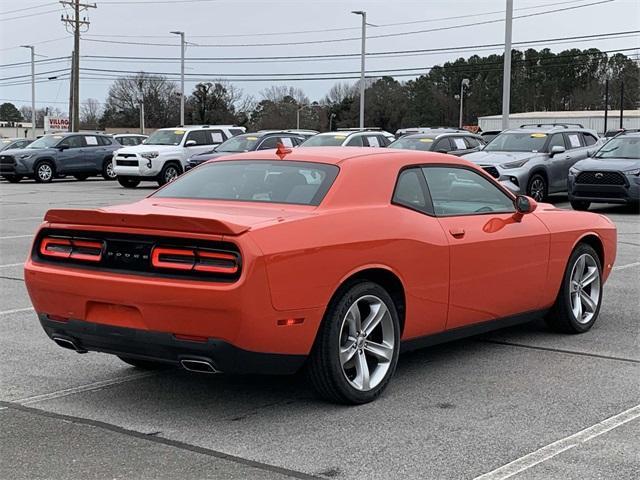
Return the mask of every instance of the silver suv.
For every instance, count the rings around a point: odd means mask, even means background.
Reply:
[[[462,157],[477,164],[515,193],[528,195],[538,201],[543,201],[550,193],[566,192],[568,173],[573,164],[588,157],[589,153],[595,151],[602,143],[596,132],[585,128],[578,124],[527,124],[515,129],[505,130],[493,139],[482,151],[465,155]]]

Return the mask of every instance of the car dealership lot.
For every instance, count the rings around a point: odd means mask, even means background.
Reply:
[[[0,417],[5,425],[0,443],[0,478],[56,477],[61,478],[158,478],[179,476],[195,478],[472,478],[495,470],[521,458],[519,462],[488,477],[499,478],[522,469],[511,478],[636,478],[640,467],[640,322],[640,216],[618,207],[596,206],[591,209],[609,215],[618,226],[619,239],[617,267],[605,287],[605,297],[599,320],[590,332],[575,337],[550,333],[540,324],[531,324],[403,355],[393,383],[378,401],[358,407],[342,407],[318,401],[302,377],[235,377],[195,375],[175,369],[146,374],[104,354],[80,355],[60,348],[48,339],[37,322],[22,281],[22,266],[34,232],[47,208],[99,206],[132,201],[152,192],[154,187],[125,190],[114,182],[62,180],[49,184],[0,184],[0,284],[3,290],[0,311]],[[625,411],[624,415],[583,434],[579,432]],[[558,196],[553,202],[567,209],[566,196]]]

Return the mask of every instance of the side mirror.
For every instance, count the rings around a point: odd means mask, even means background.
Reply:
[[[566,151],[565,147],[557,145],[555,146],[553,146],[550,152],[550,156],[553,157],[554,155],[563,153]]]
[[[589,157],[593,157],[595,154],[597,150],[595,149],[591,149],[587,151],[587,156]]]
[[[536,210],[537,206],[537,202],[533,198],[523,195],[518,195],[515,200],[514,204],[516,211],[514,215],[515,221],[520,221],[525,214],[529,214]]]
[[[189,140],[185,142],[185,147],[190,147],[198,145],[196,144],[198,143],[194,140]]]
[[[61,151],[65,150],[69,148],[70,148],[69,145],[64,144],[62,145],[57,146],[57,149]]]
[[[448,153],[447,150],[443,149],[437,149],[436,152],[439,153],[447,154]]]

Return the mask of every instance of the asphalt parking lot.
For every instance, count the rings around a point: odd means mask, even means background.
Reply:
[[[618,207],[598,206],[591,209],[608,215],[618,225],[619,243],[615,270],[607,283],[600,318],[591,331],[579,336],[556,335],[535,323],[403,355],[394,380],[380,400],[360,407],[342,407],[318,401],[302,377],[237,377],[196,375],[177,370],[143,373],[105,354],[80,355],[57,346],[47,338],[37,321],[24,286],[22,267],[34,233],[47,208],[92,207],[133,201],[151,192],[154,187],[124,190],[117,183],[94,180],[83,182],[61,180],[50,184],[0,182],[0,284],[2,291],[0,318],[0,478],[205,478],[470,479],[486,474],[485,478],[638,479],[640,468],[640,215]],[[569,208],[566,196],[552,200],[560,207]]]

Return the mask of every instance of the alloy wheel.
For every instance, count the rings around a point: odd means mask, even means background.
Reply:
[[[166,169],[164,179],[166,184],[173,181],[179,176],[179,172],[178,171],[175,167],[171,166]]]
[[[576,321],[582,324],[586,324],[590,322],[596,313],[600,299],[600,272],[596,260],[590,255],[585,253],[579,257],[574,264],[570,277],[570,298],[571,308]]]
[[[116,178],[116,174],[114,170],[113,164],[112,162],[108,162],[106,166],[106,174],[108,178],[112,179]]]
[[[360,391],[369,391],[377,387],[384,379],[391,365],[396,346],[395,341],[394,323],[387,307],[381,299],[373,295],[366,295],[357,299],[349,308],[342,322],[340,331],[339,354],[343,374],[351,386]]]
[[[45,181],[45,182],[50,180],[51,179],[53,175],[53,171],[50,165],[46,163],[44,163],[40,165],[39,164],[37,174],[40,180]]]
[[[534,178],[530,185],[529,190],[529,195],[535,200],[539,202],[544,201],[545,187],[544,181],[538,177]]]

